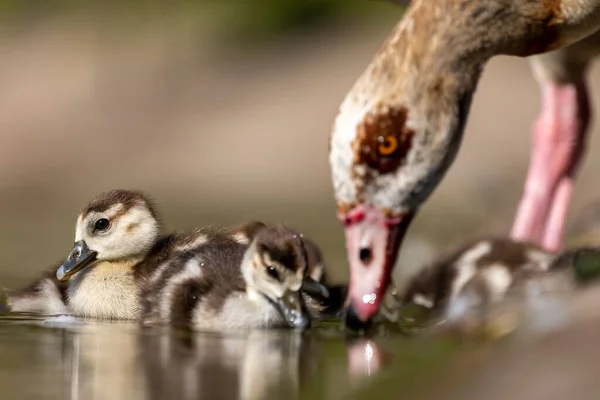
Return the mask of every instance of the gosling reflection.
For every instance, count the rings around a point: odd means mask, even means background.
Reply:
[[[147,398],[144,382],[139,374],[138,357],[139,350],[135,324],[124,322],[105,322],[101,323],[86,323],[70,334],[70,348],[66,355],[69,361],[69,396],[69,400],[120,399],[143,399]]]
[[[140,337],[142,346],[141,361],[145,370],[147,392],[152,399],[174,398],[181,399],[231,399],[250,400],[278,398],[284,393],[286,398],[298,398],[303,378],[312,375],[316,369],[312,361],[316,358],[315,343],[298,332],[253,331],[246,335],[232,336],[222,336],[215,334],[198,334],[182,332],[158,330],[151,332],[142,332]]]
[[[57,324],[54,319],[34,323],[47,326],[35,336],[25,336],[31,343],[25,347],[26,351],[20,348],[14,350],[21,356],[29,351],[33,354],[27,358],[35,361],[29,373],[39,366],[42,379],[50,379],[55,385],[45,385],[38,398],[59,398],[72,400],[119,399],[236,399],[245,400],[299,398],[302,389],[316,377],[322,360],[321,343],[318,337],[297,331],[256,330],[245,334],[225,335],[172,330],[168,328],[139,329],[137,324],[125,322],[101,322],[87,321],[82,324]],[[39,389],[33,385],[31,391],[38,393]]]

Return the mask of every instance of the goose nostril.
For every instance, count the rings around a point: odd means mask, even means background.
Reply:
[[[71,259],[75,259],[79,257],[80,253],[79,255],[79,252],[73,252],[71,255]]]
[[[361,248],[359,252],[359,257],[361,261],[365,264],[369,264],[372,260],[373,256],[372,257],[372,252],[370,248]]]

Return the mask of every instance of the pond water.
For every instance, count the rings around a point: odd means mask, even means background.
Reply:
[[[0,317],[0,392],[3,399],[281,399],[487,399],[594,399],[600,390],[600,372],[597,367],[600,356],[600,319],[597,312],[584,323],[541,336],[513,336],[494,341],[421,338],[387,332],[368,338],[341,332],[338,324],[317,324],[310,332],[270,331],[231,332],[227,334],[191,333],[162,328],[141,328],[136,323],[85,321],[66,316],[50,317],[6,313]]]
[[[385,388],[389,394],[404,393],[416,384],[428,365],[438,364],[452,346],[446,344],[428,345],[397,335],[383,336],[372,339],[346,335],[336,326],[320,327],[304,334],[288,331],[257,331],[223,334],[191,333],[159,328],[140,328],[136,323],[83,321],[70,317],[47,317],[11,314],[0,317],[0,383],[2,398],[19,399],[201,399],[258,399],[281,398],[332,399],[361,398],[368,395],[369,389],[385,371],[394,371],[395,378],[392,387]]]

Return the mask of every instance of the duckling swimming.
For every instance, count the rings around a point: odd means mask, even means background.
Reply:
[[[452,319],[475,309],[481,309],[488,305],[501,301],[508,290],[523,282],[525,278],[537,273],[542,273],[549,270],[555,256],[535,245],[513,241],[507,238],[478,238],[450,251],[436,259],[414,276],[408,284],[405,293],[400,297],[403,304],[416,304],[441,314],[446,318]]]
[[[143,259],[159,259],[170,252],[170,238],[159,241],[160,225],[153,206],[147,196],[142,193],[124,190],[114,190],[100,194],[83,209],[77,218],[75,244],[66,261],[59,267],[55,267],[52,274],[47,273],[26,288],[14,291],[6,291],[7,303],[12,312],[40,312],[46,314],[59,314],[70,312],[78,316],[102,318],[114,318],[133,319],[139,311],[137,283],[141,271],[148,269],[153,263],[145,263],[146,268],[133,268]],[[65,282],[72,276],[71,282]]]
[[[54,277],[48,272],[27,288],[16,291],[7,292],[8,304],[12,311],[54,314],[70,313],[76,316],[106,319],[139,319],[142,312],[142,300],[146,298],[149,287],[155,287],[158,278],[167,276],[165,270],[170,265],[167,261],[190,252],[197,254],[204,245],[210,245],[209,249],[219,249],[224,252],[224,258],[230,250],[235,254],[248,246],[240,242],[239,232],[223,229],[201,228],[191,232],[170,234],[161,236],[161,225],[154,206],[148,197],[142,193],[124,190],[113,190],[99,195],[83,209],[77,219],[75,245],[66,260],[56,271]],[[311,282],[306,285],[306,291],[324,292],[319,282]]]
[[[600,249],[588,248],[582,248],[565,251],[556,255],[547,270],[536,270],[522,271],[516,278],[513,285],[498,299],[490,299],[489,288],[479,280],[471,288],[467,288],[454,299],[454,303],[435,324],[429,333],[482,334],[488,338],[498,338],[512,333],[530,334],[546,333],[555,331],[582,319],[594,317],[582,298],[589,297],[586,293],[598,293],[598,283],[600,276]]]
[[[84,207],[77,218],[75,243],[69,255],[65,261],[24,289],[6,292],[9,309],[16,312],[40,312],[46,314],[70,313],[77,316],[110,319],[138,319],[141,310],[140,291],[156,268],[176,252],[183,251],[189,246],[195,247],[197,241],[205,241],[221,234],[217,231],[202,229],[192,232],[161,236],[161,224],[151,200],[143,193],[125,190],[112,190],[101,194]]]
[[[25,287],[20,289],[13,290],[3,289],[7,308],[12,312],[35,313],[49,315],[55,315],[68,314],[69,312],[66,304],[68,284],[64,282],[61,282],[56,279],[56,270],[60,267],[60,263],[43,272],[40,277]]]
[[[146,279],[147,274],[153,270],[161,260],[168,257],[173,249],[173,236],[160,239],[161,228],[154,208],[147,196],[136,192],[117,190],[101,194],[84,208],[77,219],[75,242],[72,250],[66,260],[55,273],[60,282],[70,281],[67,291],[68,306],[72,314],[79,316],[106,319],[137,319],[140,312],[140,287]]]
[[[203,244],[196,250],[187,252],[168,262],[168,268],[164,268],[154,287],[148,287],[143,319],[146,324],[160,323],[201,330],[213,330],[280,327],[287,326],[300,329],[308,328],[311,322],[308,310],[301,295],[301,291],[308,267],[308,257],[303,237],[288,228],[266,225],[255,231],[249,244],[238,235],[232,242],[210,243]]]
[[[544,315],[555,313],[531,310],[553,303],[549,299],[573,293],[583,286],[597,281],[600,276],[600,249],[592,248],[580,248],[567,250],[560,253],[550,253],[535,245],[519,242],[506,238],[485,238],[472,241],[447,253],[434,261],[412,278],[401,298],[401,304],[417,305],[427,310],[426,319],[434,318],[460,325],[474,323],[479,325],[508,306],[514,309],[527,308],[541,320],[548,319]]]
[[[303,282],[302,291],[302,295],[311,313],[312,319],[325,319],[333,317],[340,316],[343,309],[344,302],[347,294],[347,285],[339,284],[335,285],[331,283],[320,247],[312,240],[308,237],[302,236],[303,243],[307,254],[307,271]],[[239,242],[248,246],[261,230],[269,226],[265,223],[257,221],[252,221],[232,228],[232,236]]]

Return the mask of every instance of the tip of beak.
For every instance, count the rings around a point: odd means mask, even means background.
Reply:
[[[353,303],[351,303],[347,309],[346,313],[345,322],[346,327],[352,330],[356,331],[365,330],[369,329],[372,325],[372,321],[370,317],[364,318],[359,315]]]
[[[61,282],[65,280],[66,280],[64,269],[64,266],[62,266],[57,270],[56,275],[57,280]]]

